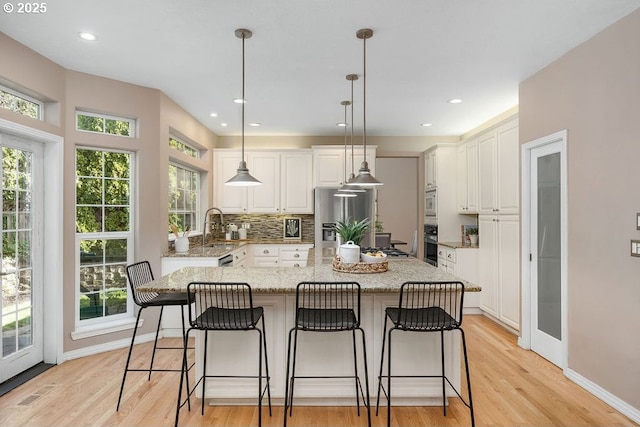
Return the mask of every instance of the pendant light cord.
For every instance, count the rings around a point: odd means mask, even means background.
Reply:
[[[245,35],[243,32],[242,39],[242,129],[241,133],[242,145],[242,162],[244,162],[245,156],[244,146],[245,134],[245,128],[244,124],[245,120],[245,105],[246,101],[245,96]]]
[[[367,137],[366,130],[366,41],[366,37],[363,38],[364,47],[363,52],[364,52],[363,59],[363,138],[364,136],[363,143],[363,149],[364,161],[366,162],[367,159],[366,152]]]

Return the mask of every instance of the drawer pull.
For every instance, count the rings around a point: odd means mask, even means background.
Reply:
[[[294,253],[294,258],[299,258],[300,256],[300,254],[296,253],[295,255]]]
[[[263,252],[265,254],[269,254],[270,253],[268,249],[264,249]]]

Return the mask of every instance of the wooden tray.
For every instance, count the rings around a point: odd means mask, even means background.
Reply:
[[[355,263],[345,263],[341,262],[339,256],[334,257],[332,264],[334,271],[349,273],[361,274],[376,273],[380,273],[388,271],[388,260],[378,263],[367,263],[363,262]]]

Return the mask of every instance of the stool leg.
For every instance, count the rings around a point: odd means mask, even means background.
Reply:
[[[293,400],[295,381],[296,360],[297,354],[297,339],[298,331],[297,327],[294,331],[294,335],[293,356],[292,366],[291,385],[290,393],[289,410],[289,415],[292,415]]]
[[[364,403],[367,411],[368,427],[371,427],[371,421],[370,398],[369,387],[368,372],[368,368],[366,348],[366,342],[364,330],[360,328],[362,335],[363,354],[364,362],[365,387],[366,395],[366,402]],[[365,398],[363,395],[363,399]]]
[[[190,328],[184,336],[183,358],[182,369],[180,380],[178,397],[177,402],[175,419],[174,426],[176,427],[178,426],[180,407],[181,409],[181,400],[184,376],[188,376],[188,371],[186,362],[187,358],[187,351],[188,335],[191,330]],[[191,391],[187,386],[187,399],[190,400]]]
[[[186,335],[185,325],[184,306],[180,306],[182,321],[182,327],[184,346],[185,357],[183,359],[184,368],[186,373],[186,389],[190,391],[189,382],[188,371],[189,371],[187,358],[186,353],[188,346],[188,340],[185,339]],[[191,409],[190,402],[190,393],[188,399],[188,406],[189,410]]]
[[[391,328],[388,333],[388,357],[387,355],[388,360],[387,395],[387,427],[390,427],[391,423],[391,364],[391,332],[394,330]]]
[[[262,336],[264,348],[264,353],[265,367],[267,383],[267,392],[269,411],[269,416],[272,416],[271,396],[270,391],[270,377],[268,360],[267,349],[267,345],[265,327],[264,315],[262,318]]]
[[[355,376],[354,379],[355,383],[356,399],[357,411],[357,415],[360,416],[360,412],[359,399],[360,393],[358,389],[358,383],[359,379],[358,375],[357,358],[356,345],[355,328],[352,332],[353,359],[354,363],[354,372]]]
[[[290,379],[289,375],[290,371],[291,342],[292,335],[294,328],[289,331],[287,351],[286,366],[286,374],[284,403],[283,412],[284,417],[283,426],[286,427],[287,423],[288,414],[287,414],[289,403],[289,397]]]
[[[447,411],[446,407],[447,400],[446,402],[445,387],[445,366],[444,343],[444,331],[442,330],[440,331],[441,339],[441,363],[442,385],[442,395],[443,399],[442,403],[444,416],[446,416]]]
[[[118,399],[116,411],[118,411],[121,400],[122,395],[127,374],[131,356],[135,340],[137,330],[142,310],[145,308],[143,307],[139,309],[134,329],[127,358],[121,386]]]
[[[262,425],[262,331],[256,328],[259,334],[258,347],[259,347],[258,376],[258,426],[261,427]]]
[[[202,379],[202,388],[201,411],[201,415],[204,415],[204,406],[206,386],[206,372],[207,360],[208,338],[208,331],[203,331],[205,335],[204,344],[203,370]]]
[[[381,354],[380,366],[380,370],[378,378],[378,387],[376,405],[376,416],[378,416],[379,408],[380,394],[382,386],[382,378],[384,362],[385,347],[386,335],[387,323],[388,317],[385,315],[385,319],[383,331],[383,338]]]
[[[463,348],[463,352],[465,363],[466,377],[467,383],[469,404],[471,419],[471,423],[472,427],[475,427],[475,421],[474,412],[471,389],[469,368],[468,361],[466,343],[464,331],[460,327],[459,330],[461,332]]]
[[[160,306],[160,313],[158,321],[154,344],[149,371],[148,380],[150,380],[152,371],[153,371],[152,367],[154,362],[155,354],[157,347],[158,338],[161,325],[161,322],[164,306]]]

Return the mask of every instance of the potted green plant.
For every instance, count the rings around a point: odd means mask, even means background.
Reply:
[[[467,229],[466,233],[469,239],[471,245],[475,245],[474,246],[478,244],[478,228],[474,227],[472,227]]]
[[[337,234],[341,237],[341,241],[344,242],[353,241],[354,245],[359,245],[362,238],[368,230],[370,226],[370,222],[368,218],[365,218],[359,221],[348,218],[345,222],[337,221],[335,228]]]

